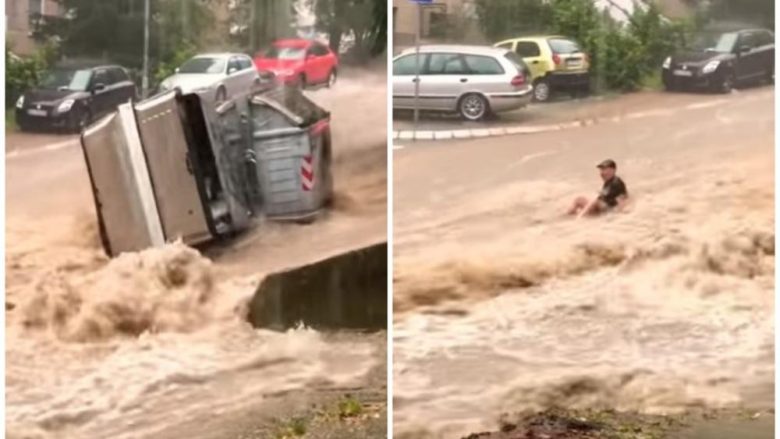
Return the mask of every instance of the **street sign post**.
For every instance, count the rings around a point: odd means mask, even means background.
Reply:
[[[420,37],[423,19],[422,7],[433,3],[433,0],[410,0],[410,2],[417,4],[417,22],[415,34],[415,77],[414,81],[415,85],[414,98],[414,110],[413,133],[413,140],[416,140],[416,136],[419,118],[419,91],[420,79],[419,75],[420,69],[420,55],[419,51],[420,47]]]

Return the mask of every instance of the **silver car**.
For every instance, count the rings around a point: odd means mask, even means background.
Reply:
[[[183,93],[202,92],[212,89],[215,102],[224,102],[227,98],[249,90],[255,85],[260,84],[260,77],[251,58],[247,55],[235,53],[214,53],[197,55],[187,61],[176,69],[176,73],[162,81],[160,88],[161,92],[179,88]]]
[[[452,112],[458,112],[465,120],[479,120],[492,113],[514,110],[526,106],[531,100],[533,88],[529,69],[519,56],[507,49],[473,46],[431,46],[420,47],[420,57],[419,109]],[[408,49],[393,59],[393,109],[415,109],[415,74],[417,62],[414,49]]]

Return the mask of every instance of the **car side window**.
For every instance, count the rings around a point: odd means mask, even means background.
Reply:
[[[107,73],[105,69],[101,69],[95,71],[92,81],[92,86],[99,84],[106,86],[110,85],[109,79]]]
[[[401,76],[406,75],[415,75],[416,61],[415,59],[416,55],[414,54],[410,54],[401,57],[397,59],[393,62],[393,75]],[[421,70],[424,63],[426,55],[420,53],[420,59],[419,63]]]
[[[755,48],[759,45],[756,36],[755,32],[744,32],[740,34],[739,41],[739,47],[747,47],[751,49]]]
[[[538,44],[534,42],[523,41],[518,43],[515,51],[519,56],[524,58],[529,57],[537,57],[541,55],[541,52]]]
[[[228,71],[235,70],[235,71],[239,71],[241,70],[241,66],[237,57],[234,57],[229,60],[228,67]]]
[[[513,43],[511,42],[507,42],[509,43],[505,43],[497,45],[496,47],[499,48],[510,50],[514,49],[513,48]]]
[[[459,54],[449,53],[434,53],[429,56],[428,62],[426,67],[424,70],[424,74],[438,75],[459,75],[467,74],[468,71],[463,61],[463,57]]]
[[[314,52],[316,56],[325,56],[329,53],[326,47],[320,44],[316,44],[314,47]]]
[[[128,81],[130,80],[125,70],[119,67],[117,67],[113,69],[113,70],[116,77],[116,81],[114,82],[121,82]]]
[[[505,72],[503,68],[497,60],[491,57],[474,55],[466,55],[465,60],[470,74],[479,75],[495,75],[504,74]]]
[[[774,38],[772,33],[768,31],[762,31],[758,33],[758,42],[760,46],[766,46],[773,45],[774,43]]]
[[[239,59],[239,63],[242,70],[244,70],[252,68],[253,64],[250,58],[246,57],[242,57],[240,58]]]

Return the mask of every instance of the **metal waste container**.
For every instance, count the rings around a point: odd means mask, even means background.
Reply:
[[[101,235],[106,252],[112,256],[180,239],[187,244],[194,245],[246,229],[255,215],[264,214],[273,219],[311,219],[332,198],[331,154],[329,113],[316,105],[296,89],[281,88],[237,95],[215,107],[210,97],[197,94],[181,94],[177,91],[166,92],[135,104],[129,102],[119,106],[118,110],[88,127],[80,138],[92,186]]]
[[[250,156],[255,165],[255,177],[260,190],[258,203],[267,217],[279,220],[310,220],[333,196],[333,180],[331,170],[331,157],[330,114],[307,98],[296,88],[283,87],[251,96],[250,100],[251,146]]]

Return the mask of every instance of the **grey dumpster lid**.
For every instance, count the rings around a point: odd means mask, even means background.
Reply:
[[[278,111],[298,126],[305,126],[310,125],[320,120],[329,118],[330,113],[317,105],[303,94],[299,89],[292,87],[278,87],[254,95],[252,99],[252,104],[262,105],[266,105],[273,108]]]

